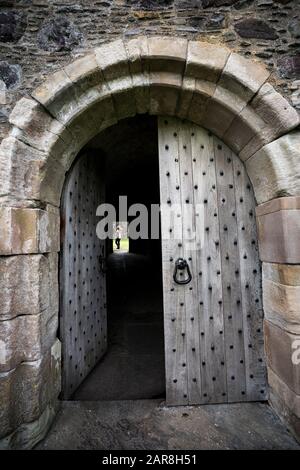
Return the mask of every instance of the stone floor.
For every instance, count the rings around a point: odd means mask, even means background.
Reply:
[[[129,400],[131,401],[91,402],[63,402],[61,411],[47,437],[35,448],[40,449],[63,449],[74,450],[78,449],[101,450],[133,450],[137,449],[152,450],[239,449],[296,449],[300,451],[300,447],[268,405],[260,403],[250,403],[223,405],[207,405],[195,407],[165,407],[163,400]]]

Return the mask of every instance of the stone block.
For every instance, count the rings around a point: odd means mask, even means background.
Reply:
[[[68,95],[70,92],[72,96],[72,92],[71,91],[73,83],[67,75],[64,70],[59,70],[53,74],[45,81],[38,87],[33,91],[32,95],[34,99],[40,103],[47,109],[54,103],[58,101],[62,101],[62,96]]]
[[[112,99],[114,104],[116,115],[116,120],[121,120],[130,117],[135,116],[136,110],[135,93],[133,89],[133,85],[131,76],[127,76],[115,81],[110,83],[110,87],[112,94]]]
[[[73,22],[69,14],[65,10],[66,16],[61,10],[52,16],[48,11],[44,18],[43,22],[39,22],[39,28],[36,39],[39,48],[45,51],[49,51],[51,53],[69,52],[82,44],[84,37],[77,25],[77,21]]]
[[[129,67],[127,54],[124,43],[121,39],[102,45],[94,50],[95,54],[96,60],[107,82],[113,81],[122,77],[130,75],[129,71]]]
[[[251,119],[250,123],[256,131],[252,138],[248,142],[240,151],[240,158],[245,161],[249,158],[264,145],[268,144],[279,137],[295,128],[299,125],[299,116],[296,110],[278,93],[274,89],[269,83],[263,85],[252,101],[250,105],[256,120]],[[255,125],[255,121],[261,125]],[[243,111],[245,114],[246,110]]]
[[[10,6],[10,4],[7,5],[7,2],[2,2],[2,6],[0,14],[0,43],[17,43],[21,38],[26,31],[27,23],[27,16],[26,11],[19,11],[11,9],[4,9],[5,6]]]
[[[281,78],[295,79],[299,79],[300,63],[300,58],[299,54],[293,55],[295,54],[289,54],[278,58],[277,63],[278,70]]]
[[[128,58],[129,68],[131,75],[134,92],[136,108],[137,113],[147,113],[149,110],[149,63],[147,59],[148,57],[148,43],[146,37],[140,37],[137,39],[133,39],[125,43],[125,46]]]
[[[49,349],[56,339],[58,326],[58,310],[55,311],[50,307],[39,314],[27,315],[21,315],[9,320],[4,320],[0,322],[0,372],[8,372],[12,369],[16,368],[20,363],[35,361],[41,358],[43,354]]]
[[[299,241],[300,219],[300,210],[282,210],[258,216],[257,221],[260,259],[263,261],[268,262],[294,264],[300,264],[300,246]]]
[[[186,61],[187,53],[187,47],[188,43],[185,38],[175,37],[148,37],[148,54],[149,58],[154,59],[158,58],[159,59],[172,60],[184,62]]]
[[[0,373],[0,437],[8,436],[20,426],[26,423],[31,423],[39,418],[48,406],[55,402],[60,391],[60,357],[58,339],[55,344],[45,354],[42,358],[36,361],[21,363],[18,367],[8,372]]]
[[[71,81],[82,89],[83,92],[92,90],[95,87],[101,89],[103,82],[103,76],[101,71],[99,67],[94,53],[91,53],[80,58],[72,62],[64,67],[64,71]]]
[[[253,97],[268,78],[270,74],[263,65],[249,60],[235,53],[231,53],[222,72],[218,85],[219,86],[228,90],[234,95],[238,96],[243,102],[247,103]]]
[[[228,133],[228,130],[233,127],[234,123],[238,122],[237,118],[241,112],[245,107],[247,103],[242,97],[242,93],[240,93],[241,96],[227,89],[221,85],[219,80],[212,97],[208,102],[203,117],[203,121],[210,130],[221,138]],[[238,129],[233,128],[234,137]],[[227,144],[232,145],[230,141]],[[247,121],[247,127],[249,124]]]
[[[236,112],[234,108],[221,101],[217,100],[213,96],[213,98],[207,101],[205,108],[202,115],[202,119],[204,126],[221,139],[226,132],[232,122],[235,118]]]
[[[295,394],[300,395],[300,370],[299,366],[300,356],[300,336],[292,334],[284,330],[268,321],[265,321],[264,324],[266,357],[268,365],[276,374]]]
[[[27,98],[22,98],[15,106],[9,117],[9,121],[14,127],[11,132],[12,137],[15,137],[31,147],[46,153],[52,153],[53,157],[57,159],[64,166],[62,156],[65,150],[65,146],[70,144],[72,140],[72,135],[61,123],[48,114],[42,106],[34,100]]]
[[[283,134],[285,134],[299,125],[300,119],[297,112],[282,95],[277,92],[270,84],[266,83],[261,88],[250,104],[252,107],[263,120],[269,128],[273,130],[273,134],[272,138],[278,137]]]
[[[177,106],[176,114],[179,118],[183,119],[187,119],[189,111],[190,110],[193,97],[195,89],[196,79],[195,79],[191,77],[184,77],[182,82],[179,99]]]
[[[231,52],[228,49],[212,44],[195,41],[189,41],[188,45],[186,69],[185,74],[186,76],[214,82],[216,83],[219,78]]]
[[[52,75],[47,81],[33,92],[32,96],[40,103],[60,122],[66,125],[87,109],[95,102],[104,98],[110,93],[102,73],[94,55],[93,54],[78,60]],[[92,119],[86,123],[89,126],[98,124]]]
[[[59,402],[54,403],[56,404],[48,405],[39,418],[30,423],[26,423],[21,425],[10,434],[4,438],[0,439],[0,450],[30,450],[40,441],[45,437],[54,419],[59,407]]]
[[[5,195],[12,194],[19,198],[38,198],[39,194],[39,170],[45,162],[45,154],[30,147],[12,137],[8,137],[2,141],[0,148],[0,195]]]
[[[117,122],[117,118],[115,106],[111,95],[109,95],[104,99],[93,103],[85,112],[80,114],[68,124],[68,128],[74,137],[74,144],[69,147],[68,158],[70,166],[76,156],[81,148],[103,129]]]
[[[171,88],[167,87],[166,88],[158,86],[152,86],[150,89],[150,100],[149,113],[155,115],[174,115],[176,111],[177,105],[179,98],[179,90],[175,88]]]
[[[12,196],[18,199],[41,200],[59,206],[61,190],[64,179],[65,172],[65,168],[51,157],[47,159],[47,154],[41,152],[13,137],[8,137],[2,141],[0,148],[0,196]]]
[[[247,151],[247,158],[249,157],[261,148],[265,142],[258,137],[261,130],[264,126],[264,122],[256,113],[251,106],[248,105],[243,108],[241,112],[237,114],[223,136],[224,141],[234,152],[238,154],[242,160],[244,155],[240,153],[247,145],[251,141],[253,146],[249,147],[250,153]]]
[[[59,251],[59,214],[58,209],[48,206],[48,210],[33,209],[27,208],[0,207],[0,222],[2,229],[0,235],[0,255],[6,255],[17,254],[40,253],[55,251]]]
[[[300,132],[296,130],[286,135],[281,137],[273,142],[268,144],[262,148],[246,161],[246,168],[253,185],[256,199],[258,204],[266,202],[277,197],[290,196],[300,196]]]
[[[265,318],[280,327],[294,334],[300,334],[300,265],[293,265],[273,263],[268,263],[264,262],[262,267],[263,279],[263,297]]]
[[[147,59],[149,63],[149,70],[153,72],[168,72],[182,77],[184,72],[187,53],[187,47],[188,43],[186,39],[177,37],[176,38],[148,37],[148,54]]]
[[[191,100],[190,105],[187,110],[187,118],[193,122],[199,125],[205,124],[205,120],[204,116],[207,108],[207,104],[210,103],[210,99],[213,95],[215,90],[216,85],[214,83],[207,81],[196,79]],[[187,103],[185,106],[187,107]]]
[[[225,107],[230,109],[233,111],[235,115],[237,115],[243,110],[247,103],[244,99],[244,98],[220,85],[218,81],[213,97],[213,100],[215,100],[220,103]]]
[[[180,76],[166,72],[150,72],[150,78],[149,76],[150,86],[150,103],[149,110],[150,114],[173,115],[175,114],[181,88],[181,76]]]
[[[266,279],[264,273],[263,286],[263,300],[265,316],[266,319],[276,325],[285,330],[295,334],[300,334],[300,286],[288,286]]]
[[[140,36],[137,38],[135,38],[128,41],[124,42],[125,49],[127,54],[129,64],[129,68],[132,74],[139,74],[146,71],[150,68],[145,65],[148,65],[147,59],[149,54],[148,51],[148,38],[145,36]]]
[[[61,199],[61,195],[63,187],[65,180],[66,169],[61,164],[54,160],[50,157],[47,161],[47,163],[42,172],[40,182],[39,194],[38,200],[48,203],[58,208],[60,205]]]
[[[1,321],[14,318],[20,315],[31,315],[38,314],[50,308],[57,309],[58,305],[58,257],[57,253],[52,253],[47,255],[22,255],[16,256],[0,257],[0,306],[1,304],[0,317]]]
[[[299,419],[300,417],[300,395],[294,393],[280,378],[271,368],[268,368],[268,380],[270,388],[276,393],[278,394],[288,408],[292,410]]]
[[[271,368],[268,368],[268,378],[270,393],[270,402],[272,406],[288,428],[295,437],[297,439],[300,441],[300,396],[294,393],[274,372]]]
[[[4,207],[0,207],[0,221],[1,225],[0,242],[0,251],[1,255],[5,255],[27,253],[38,253],[38,224],[39,210],[35,209],[27,209]]]
[[[246,38],[251,38],[269,40],[276,40],[278,37],[276,30],[272,27],[266,22],[260,19],[253,18],[249,17],[237,22],[234,26],[235,29],[241,37]]]
[[[300,286],[300,265],[293,265],[273,263],[268,263],[264,262],[262,266],[263,274],[263,278],[286,286],[296,286],[294,287]]]

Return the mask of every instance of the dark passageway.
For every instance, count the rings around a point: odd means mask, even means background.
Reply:
[[[165,388],[164,365],[164,352],[162,318],[162,304],[160,295],[161,287],[160,271],[156,269],[156,261],[144,255],[128,253],[128,254],[116,253],[109,256],[107,281],[108,289],[108,352],[75,393],[74,400],[106,400],[148,398],[163,396]]]
[[[141,399],[159,397],[164,397],[165,391],[163,312],[161,262],[161,253],[160,240],[130,240],[129,253],[112,253],[112,244],[107,242],[107,297],[108,351],[73,395],[73,400],[100,400]],[[97,154],[103,155],[105,159],[105,202],[118,206],[119,195],[127,195],[129,206],[134,203],[143,203],[149,208],[151,203],[159,203],[159,180],[157,142],[157,125],[155,117],[139,116],[138,119],[128,119],[107,130],[89,144],[90,149]]]

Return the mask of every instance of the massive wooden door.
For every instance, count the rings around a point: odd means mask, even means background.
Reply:
[[[174,118],[162,117],[158,120],[159,130],[159,149],[162,233],[166,366],[166,378],[167,402],[172,405],[250,401],[266,399],[266,382],[263,346],[261,280],[261,273],[258,255],[255,215],[255,204],[252,188],[242,162],[217,138],[198,126]],[[180,285],[175,282],[173,276],[177,258],[186,259],[193,277],[189,283]],[[186,280],[188,276],[187,268],[177,271],[176,279]],[[170,211],[175,214],[170,219]]]
[[[66,180],[62,200],[61,219],[62,223],[61,238],[60,277],[60,336],[62,343],[62,390],[63,398],[69,398],[105,352],[107,347],[106,283],[105,271],[103,267],[105,255],[105,243],[97,238],[96,231],[96,225],[99,220],[96,216],[96,209],[104,200],[104,179],[99,167],[99,162],[95,157],[84,155],[75,163]]]

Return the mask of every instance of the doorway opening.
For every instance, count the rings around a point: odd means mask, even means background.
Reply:
[[[123,254],[124,253],[128,253],[130,249],[129,244],[130,242],[128,232],[128,222],[116,221],[113,225],[113,230],[112,251],[115,253]]]
[[[71,318],[68,324],[61,317],[61,334],[63,338],[63,397],[74,400],[112,400],[145,399],[165,396],[165,375],[162,276],[161,239],[130,239],[126,223],[121,219],[118,211],[120,195],[127,198],[128,208],[133,204],[143,204],[148,208],[153,204],[159,204],[159,177],[157,123],[157,118],[145,115],[125,120],[96,136],[82,151],[78,159],[87,157],[92,161],[90,171],[98,175],[96,186],[101,186],[100,197],[91,206],[84,193],[93,191],[92,182],[80,187],[81,199],[86,198],[85,212],[95,212],[98,202],[110,204],[116,209],[116,217],[113,223],[113,236],[103,242],[95,238],[94,246],[102,243],[102,251],[98,257],[101,261],[99,266],[92,265],[87,267],[92,276],[86,276],[68,285],[70,300],[78,304],[76,319]],[[81,242],[80,255],[70,256],[74,271],[80,272],[83,255],[86,261],[95,257],[89,250],[88,245]],[[90,302],[91,291],[96,289],[93,296],[99,299],[98,290],[102,296],[96,306]],[[76,237],[75,245],[78,249],[80,230],[75,227]],[[95,329],[102,329],[102,338],[95,337]],[[100,317],[91,325],[87,318]],[[97,358],[91,349],[98,349]],[[66,368],[71,369],[68,375],[64,372]],[[61,286],[61,298],[65,295]],[[90,296],[84,299],[88,290]],[[115,242],[119,237],[119,247]],[[67,384],[72,383],[72,391]],[[67,209],[64,203],[62,211]],[[97,166],[99,171],[92,170]],[[129,225],[132,218],[128,217]],[[65,310],[62,317],[67,315]]]
[[[65,223],[63,241],[61,279],[63,350],[63,383],[64,397],[79,400],[118,400],[163,397],[166,391],[167,405],[180,405],[251,401],[267,399],[266,374],[263,345],[263,316],[261,292],[261,270],[258,253],[254,195],[244,165],[224,143],[203,128],[177,118],[165,117],[154,118],[146,115],[125,120],[103,132],[86,146],[67,179],[62,207]],[[114,226],[118,240],[116,252],[113,245],[114,233],[108,239],[99,237],[96,216],[101,216],[101,228]],[[153,208],[159,207],[161,215],[161,236],[153,237]],[[128,216],[129,251],[122,251],[120,244]],[[138,212],[147,216],[137,217]]]

